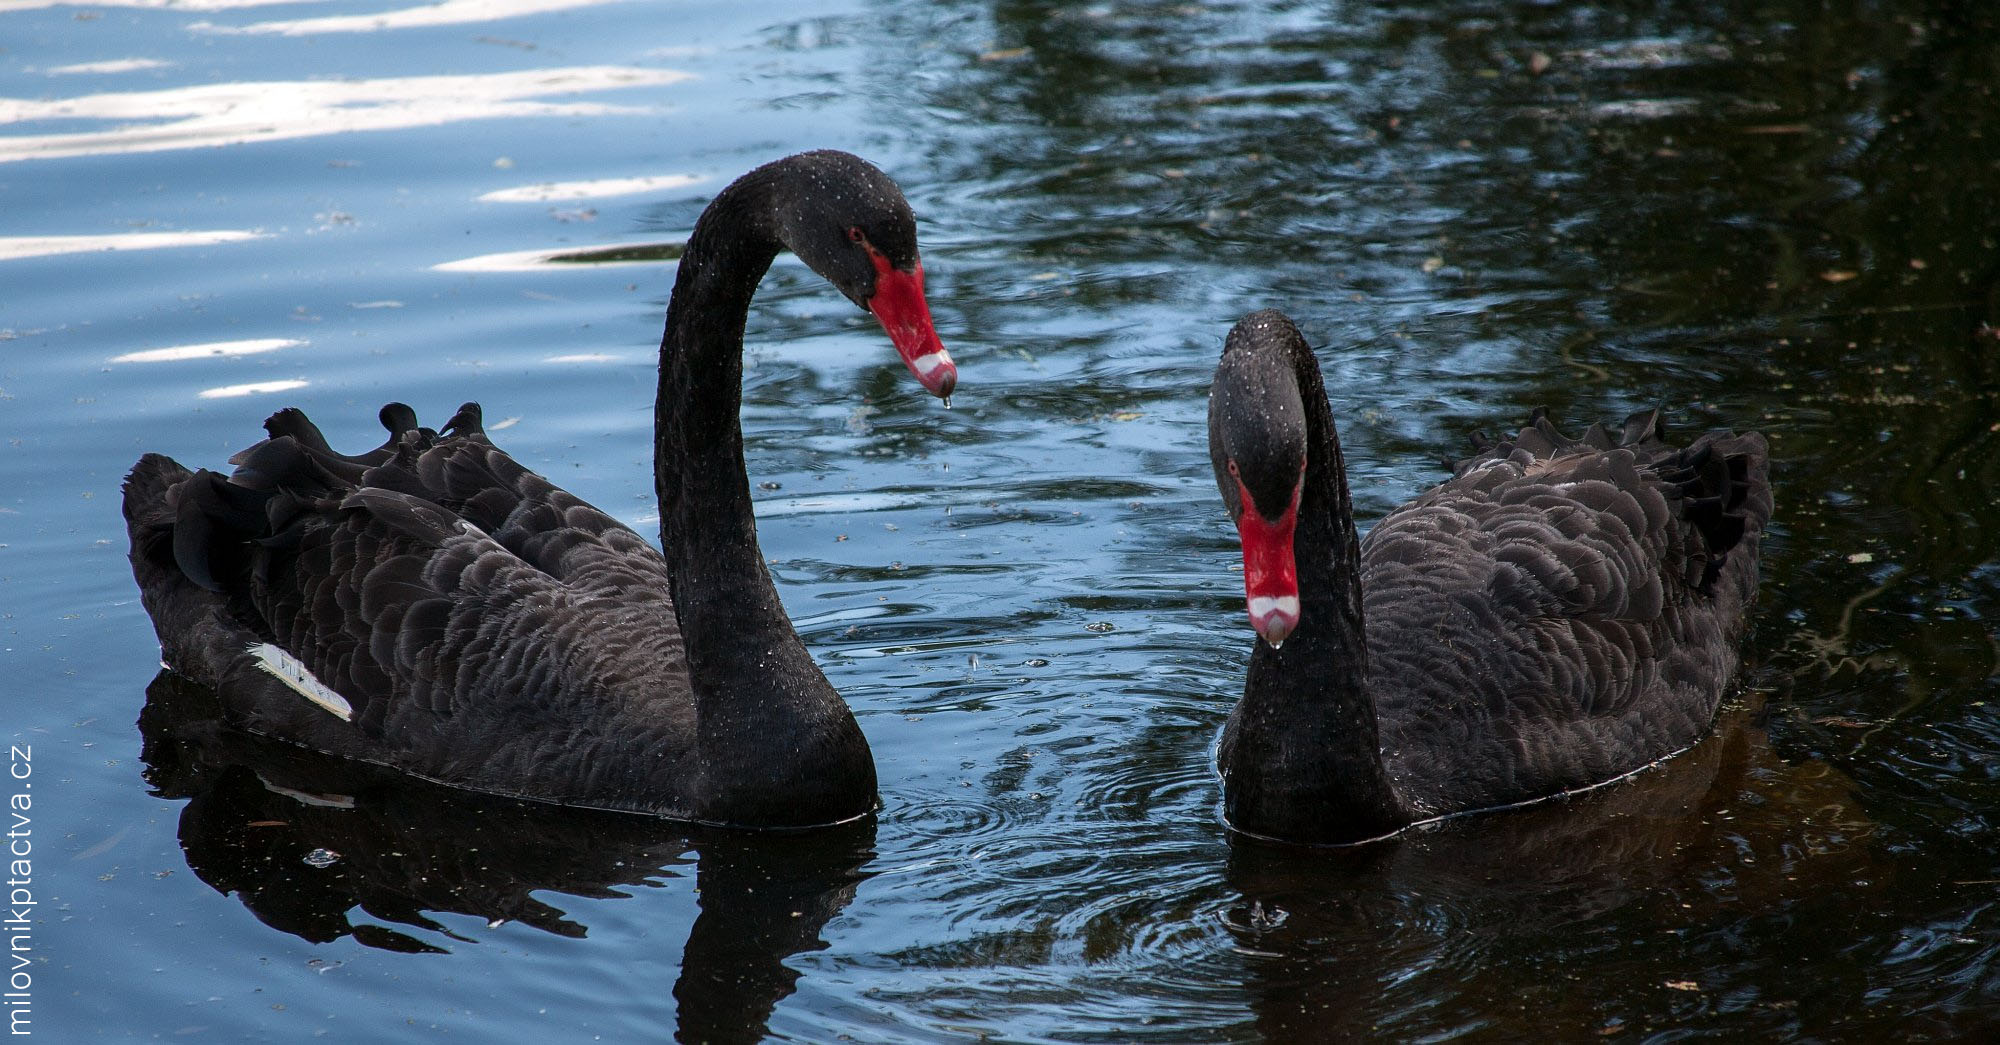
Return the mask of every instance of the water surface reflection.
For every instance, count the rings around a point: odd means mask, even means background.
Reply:
[[[367,946],[405,953],[443,953],[480,942],[440,922],[439,915],[468,915],[496,927],[514,921],[557,936],[583,939],[590,928],[562,907],[561,897],[606,898],[691,877],[700,908],[680,958],[676,1026],[679,1041],[735,1041],[760,1039],[774,1006],[792,993],[798,974],[785,963],[794,954],[824,948],[823,930],[850,902],[874,849],[874,823],[795,836],[703,831],[652,820],[477,796],[245,734],[223,725],[213,692],[165,670],[150,684],[140,722],[146,778],[158,797],[184,801],[178,834],[190,869],[216,891],[235,895],[263,924],[317,944],[349,937]]]
[[[132,233],[94,235],[10,236],[0,237],[0,261],[92,252],[146,250],[238,242],[261,238],[264,234],[248,230],[210,230],[206,231]]]
[[[1663,0],[1054,4],[1030,0],[588,5],[490,23],[350,33],[187,32],[193,19],[242,27],[415,10],[421,0],[111,0],[50,10],[5,3],[0,198],[15,224],[0,245],[9,484],[0,513],[9,666],[75,698],[14,705],[65,769],[75,835],[73,931],[121,989],[68,999],[97,1017],[74,1040],[165,1034],[186,999],[232,994],[198,1019],[263,1039],[320,1031],[538,1041],[562,1018],[636,1038],[676,1018],[667,986],[745,967],[741,1032],[801,1040],[1284,1040],[1323,1030],[1382,1037],[1972,1039],[2000,1019],[1999,803],[2000,409],[2000,8],[1971,0]],[[520,423],[508,444],[536,469],[649,531],[653,360],[677,241],[728,176],[788,151],[823,145],[865,153],[905,185],[922,225],[933,308],[969,375],[949,414],[917,401],[870,321],[792,261],[772,269],[751,320],[743,409],[760,538],[788,608],[875,747],[885,803],[873,857],[792,886],[811,925],[718,919],[749,951],[688,931],[709,905],[687,887],[724,850],[672,833],[623,843],[627,868],[533,851],[507,873],[430,849],[433,883],[399,883],[379,842],[315,870],[299,827],[382,816],[307,805],[245,772],[188,806],[236,846],[290,830],[269,867],[338,884],[322,907],[294,910],[213,845],[188,847],[202,871],[333,943],[270,930],[184,872],[169,809],[134,785],[125,723],[157,653],[122,559],[116,479],[143,448],[220,461],[270,408],[296,401],[370,446],[373,406],[393,397],[436,411],[473,397]],[[1681,426],[1759,426],[1771,436],[1779,503],[1749,655],[1769,707],[1676,764],[1583,801],[1453,824],[1363,856],[1286,856],[1233,843],[1218,822],[1210,746],[1243,678],[1240,580],[1204,453],[1204,395],[1224,330],[1257,306],[1285,307],[1319,345],[1365,525],[1445,474],[1430,464],[1543,405],[1574,426],[1665,403]],[[542,85],[536,66],[700,77],[628,88],[610,74]],[[213,230],[257,241],[144,252],[160,229]],[[268,92],[277,138],[218,110]],[[715,901],[757,878],[720,858]],[[386,933],[449,957],[356,944]],[[453,122],[348,134],[420,114]],[[479,928],[498,914],[555,929]]]
[[[356,15],[339,15],[260,22],[234,26],[203,22],[194,23],[190,29],[229,34],[302,36],[330,33],[356,33],[480,23],[629,1],[625,0],[444,0],[440,2]]]
[[[1726,708],[1715,734],[1693,750],[1621,783],[1566,800],[1439,823],[1386,844],[1317,851],[1235,838],[1225,874],[1239,896],[1220,917],[1247,960],[1257,1029],[1275,1041],[1321,1036],[1406,1039],[1433,1034],[1497,1035],[1504,1039],[1584,1039],[1627,1030],[1650,1034],[1696,1012],[1735,1013],[1734,1028],[1780,1031],[1791,1025],[1827,932],[1804,926],[1871,903],[1894,887],[1895,865],[1873,840],[1875,826],[1857,799],[1852,781],[1823,762],[1788,763],[1774,753],[1761,718],[1763,698]],[[1763,924],[1797,926],[1784,963],[1759,985],[1722,988],[1731,941]],[[1592,990],[1574,989],[1585,967]]]
[[[290,81],[223,82],[150,91],[103,93],[54,100],[0,99],[0,125],[58,121],[122,121],[108,130],[0,135],[0,163],[151,152],[295,139],[345,133],[429,127],[468,120],[513,117],[579,117],[652,114],[652,108],[595,102],[552,102],[532,100],[541,97],[673,84],[691,78],[691,74],[669,70],[618,66],[543,68],[501,73]]]

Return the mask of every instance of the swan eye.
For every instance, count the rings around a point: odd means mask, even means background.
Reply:
[[[845,231],[849,240],[856,243],[860,243],[864,242],[865,238],[864,234],[860,228],[856,226],[851,226]]]
[[[1240,478],[1240,472],[1237,462],[1233,459],[1227,460],[1227,471],[1231,476]]]

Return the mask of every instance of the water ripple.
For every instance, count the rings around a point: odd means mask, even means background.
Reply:
[[[82,156],[140,153],[429,126],[496,117],[645,115],[652,109],[596,103],[556,103],[531,100],[548,96],[667,85],[691,79],[689,72],[619,66],[581,66],[497,73],[326,80],[230,82],[137,92],[104,93],[54,100],[0,98],[0,125],[55,120],[122,120],[122,125],[103,131],[0,135],[0,163]]]
[[[228,26],[205,22],[192,23],[189,28],[220,34],[301,36],[334,33],[375,32],[398,29],[468,24],[562,11],[617,2],[623,0],[443,0],[443,2],[374,13],[261,22],[240,26]]]

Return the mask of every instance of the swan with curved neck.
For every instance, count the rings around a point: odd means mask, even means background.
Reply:
[[[1572,440],[1544,420],[1458,464],[1453,477],[1393,512],[1358,540],[1343,458],[1317,361],[1298,330],[1284,314],[1267,309],[1242,319],[1227,338],[1209,402],[1210,451],[1218,486],[1241,540],[1249,621],[1258,635],[1241,700],[1226,724],[1217,750],[1228,824],[1245,834],[1312,844],[1349,844],[1391,835],[1414,823],[1544,799],[1604,784],[1686,749],[1707,731],[1738,664],[1737,646],[1757,584],[1759,537],[1772,509],[1765,444],[1759,434],[1706,434],[1683,448],[1664,443],[1657,411],[1633,416],[1617,438],[1599,426]]]
[[[876,168],[844,152],[799,154],[755,169],[724,189],[699,217],[680,262],[661,345],[655,464],[664,557],[625,526],[516,463],[487,440],[476,404],[465,405],[439,435],[397,403],[382,411],[390,442],[364,455],[337,455],[303,413],[283,410],[265,423],[271,437],[236,456],[233,475],[188,471],[164,456],[147,454],[126,479],[125,502],[135,575],[170,666],[217,690],[234,721],[249,729],[459,787],[516,797],[743,827],[804,827],[857,819],[875,808],[873,759],[852,713],[816,667],[785,614],[757,544],[739,423],[743,332],[753,291],[780,250],[789,249],[880,322],[908,368],[932,395],[949,397],[957,369],[933,332],[912,215],[899,189]]]

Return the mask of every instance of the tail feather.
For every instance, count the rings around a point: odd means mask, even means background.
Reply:
[[[483,410],[478,402],[465,402],[441,430],[448,435],[470,437],[484,441]]]
[[[173,560],[183,575],[199,586],[215,593],[225,590],[219,572],[227,570],[231,551],[247,537],[255,537],[268,527],[265,506],[271,494],[233,483],[203,468],[178,487],[172,533]]]
[[[1744,435],[1710,435],[1654,463],[1656,473],[1679,494],[1680,516],[1696,530],[1706,554],[1700,577],[1690,579],[1703,588],[1712,586],[1727,560],[1727,555],[1760,530],[1772,511],[1767,475],[1768,465],[1763,437],[1751,432]]]
[[[392,447],[407,432],[416,430],[419,426],[417,416],[413,408],[399,402],[393,402],[383,405],[377,417],[389,435],[388,446]]]
[[[417,416],[412,408],[400,402],[390,402],[381,408],[377,418],[388,434],[387,440],[375,449],[354,455],[339,454],[321,431],[302,410],[292,406],[279,410],[265,420],[264,426],[269,438],[228,458],[231,465],[243,465],[268,444],[289,440],[301,446],[330,467],[338,462],[366,468],[387,461],[404,435],[418,428]]]
[[[328,453],[334,453],[333,449],[320,430],[301,409],[288,407],[276,412],[266,419],[263,426],[273,441],[288,436],[305,446]]]
[[[171,518],[172,512],[168,502],[171,489],[192,475],[186,468],[171,458],[157,453],[146,453],[135,464],[124,480],[122,508],[129,527],[149,525]]]
[[[149,452],[141,457],[125,478],[122,491],[122,511],[126,520],[134,569],[169,569],[173,567],[172,532],[176,511],[174,490],[192,475],[186,468],[167,456]]]
[[[1659,407],[1630,414],[1625,421],[1619,442],[1621,446],[1633,447],[1663,441],[1667,438],[1663,412]]]
[[[1703,435],[1685,448],[1668,444],[1663,410],[1654,407],[1627,416],[1615,443],[1608,429],[1595,424],[1579,438],[1569,438],[1554,425],[1545,409],[1534,410],[1529,423],[1510,438],[1495,440],[1480,432],[1474,435],[1475,456],[1457,464],[1460,474],[1479,463],[1523,453],[1538,461],[1586,451],[1628,450],[1638,469],[1652,471],[1669,489],[1676,515],[1694,529],[1699,546],[1690,549],[1686,562],[1688,583],[1706,589],[1713,585],[1728,561],[1729,553],[1762,528],[1772,512],[1766,443],[1759,433]]]
[[[263,423],[269,437],[229,458],[236,468],[228,478],[206,469],[192,472],[163,455],[146,454],[124,481],[124,506],[135,569],[145,568],[141,589],[174,575],[210,592],[224,592],[246,566],[252,543],[278,548],[287,542],[289,524],[299,516],[317,511],[361,485],[372,467],[414,458],[438,439],[436,433],[418,426],[415,412],[405,404],[389,403],[378,414],[390,437],[381,447],[360,455],[342,455],[331,448],[321,431],[303,411],[291,407],[275,412]],[[453,420],[473,432],[479,431],[479,409],[468,403]]]

